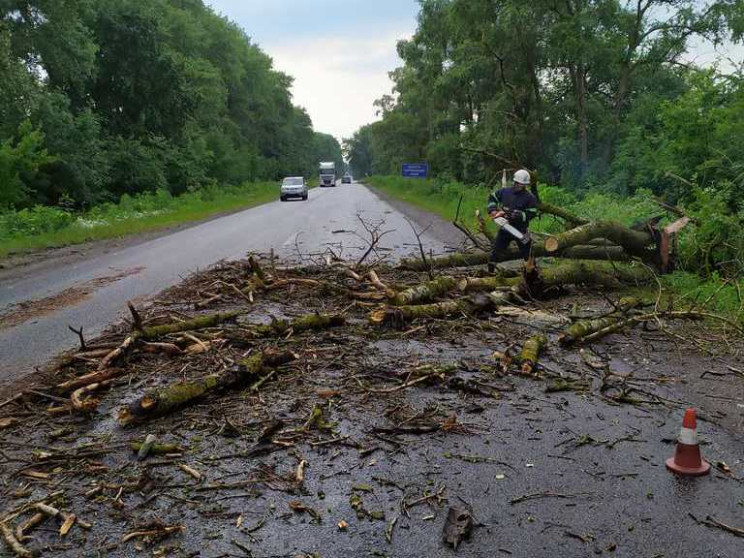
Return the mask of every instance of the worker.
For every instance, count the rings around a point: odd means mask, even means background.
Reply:
[[[496,219],[503,216],[510,225],[526,236],[524,243],[520,241],[505,229],[500,229],[492,244],[491,263],[488,269],[493,269],[495,262],[503,261],[504,253],[512,241],[516,241],[520,255],[525,261],[529,258],[532,244],[528,234],[529,223],[537,214],[538,202],[534,194],[527,189],[531,183],[531,177],[528,170],[519,170],[514,174],[512,187],[504,188],[494,192],[489,196],[488,205],[488,211],[491,218]]]

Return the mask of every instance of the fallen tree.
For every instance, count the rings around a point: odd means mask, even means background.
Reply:
[[[298,357],[290,351],[265,350],[252,356],[238,364],[219,373],[189,382],[178,382],[150,392],[119,411],[118,419],[121,425],[125,426],[168,414],[175,410],[190,404],[212,392],[243,386],[251,382],[258,382],[274,369],[280,366],[291,362]]]
[[[453,290],[457,287],[457,282],[453,277],[443,276],[435,279],[407,289],[396,294],[390,300],[391,304],[398,306],[403,306],[417,304],[431,301]]]
[[[611,245],[593,245],[589,244],[577,246],[572,246],[554,253],[549,253],[541,243],[533,243],[532,256],[537,258],[548,257],[556,257],[568,259],[609,261],[624,262],[630,261],[631,257],[621,246]],[[462,267],[468,267],[487,264],[491,259],[491,254],[481,251],[470,253],[454,253],[430,259],[425,264],[421,259],[411,258],[402,259],[398,265],[399,269],[414,271],[426,271],[430,268],[435,269],[442,269]],[[499,263],[522,260],[522,258],[516,246],[512,244],[497,258],[492,262]]]
[[[253,331],[259,337],[281,336],[290,332],[299,333],[309,331],[314,331],[343,326],[345,323],[345,318],[340,315],[316,314],[311,314],[290,320],[273,320],[270,324],[264,325],[256,326]]]
[[[630,255],[647,260],[654,254],[651,250],[655,243],[653,235],[648,232],[631,229],[617,222],[607,221],[599,221],[585,224],[575,228],[547,238],[544,242],[544,248],[547,254],[554,254],[572,247],[580,245],[585,245],[594,239],[606,239],[621,247]]]

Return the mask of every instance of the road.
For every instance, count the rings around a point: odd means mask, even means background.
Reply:
[[[249,252],[266,253],[273,249],[278,258],[307,261],[331,249],[346,259],[359,259],[367,249],[365,238],[369,238],[360,221],[360,216],[368,225],[382,223],[379,231],[386,232],[380,243],[380,254],[395,257],[411,253],[419,249],[405,215],[361,184],[356,184],[312,190],[307,201],[274,202],[207,222],[142,243],[127,246],[107,254],[99,254],[89,259],[22,273],[0,274],[0,387],[23,376],[46,363],[57,354],[76,345],[76,338],[68,329],[68,325],[83,326],[86,336],[96,336],[120,316],[129,300],[141,301],[176,283],[191,272],[208,267],[221,260],[242,258]],[[443,252],[446,240],[441,232],[445,224],[434,216],[412,212],[417,228],[422,229],[434,223],[435,233],[425,233],[422,238],[426,251]]]

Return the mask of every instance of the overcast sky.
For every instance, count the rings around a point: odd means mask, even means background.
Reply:
[[[308,110],[316,130],[334,135],[340,140],[351,135],[361,126],[377,119],[373,102],[391,90],[392,85],[387,73],[402,64],[396,53],[397,40],[411,37],[416,29],[418,6],[417,0],[205,0],[216,11],[241,25],[248,35],[274,60],[276,68],[294,77],[294,102]],[[686,58],[698,64],[709,64],[719,57],[712,46],[697,44]],[[723,51],[741,60],[744,49],[739,47]]]
[[[418,4],[415,0],[205,0],[215,10],[243,27],[248,35],[274,60],[276,68],[294,77],[294,102],[308,110],[316,130],[334,135],[340,140],[351,135],[362,125],[376,120],[373,102],[392,89],[387,73],[401,64],[396,52],[397,40],[411,37],[415,30]]]

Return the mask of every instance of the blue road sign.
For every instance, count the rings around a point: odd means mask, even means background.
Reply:
[[[402,176],[412,178],[427,178],[429,171],[429,167],[428,163],[404,163],[402,166]]]

